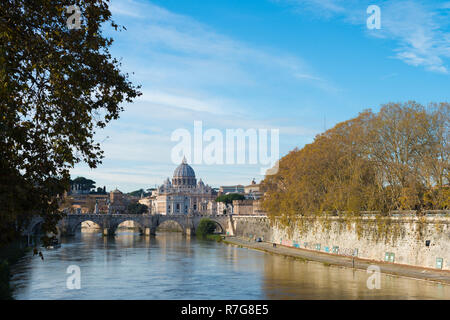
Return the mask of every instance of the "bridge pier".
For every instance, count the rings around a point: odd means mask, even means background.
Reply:
[[[61,231],[60,235],[65,236],[73,236],[75,235],[75,231],[69,228],[63,228]]]
[[[230,215],[229,217],[228,215],[227,223],[224,231],[227,235],[234,236],[235,234],[235,229],[233,220]]]
[[[195,235],[195,230],[196,229],[192,228],[187,227],[184,232],[184,234],[188,236],[191,236]]]
[[[146,227],[144,231],[144,234],[145,236],[156,235],[156,228],[152,227]]]

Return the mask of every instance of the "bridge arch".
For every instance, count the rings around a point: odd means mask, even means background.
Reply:
[[[26,228],[24,232],[25,234],[30,235],[36,235],[38,231],[39,231],[44,220],[41,218],[37,218],[39,219],[33,219],[30,223]]]
[[[35,221],[31,224],[27,230],[26,234],[31,236],[35,236],[41,234],[42,232],[42,225],[44,222],[44,220],[42,219],[38,219],[40,220]],[[56,228],[57,232],[56,236],[59,237],[61,234],[61,230],[59,226],[57,224]]]
[[[160,221],[156,227],[156,230],[160,229],[158,228],[170,227],[171,224],[175,225],[177,227],[173,227],[184,233],[186,231],[184,225],[175,219],[165,219],[162,221]],[[170,229],[172,229],[171,227]]]
[[[84,218],[86,219],[79,219],[75,221],[72,221],[70,228],[69,226],[70,232],[70,234],[75,234],[79,228],[81,232],[82,225],[83,223],[87,223],[96,225],[98,228],[99,229],[103,229],[103,223],[94,219],[92,219],[88,217]]]
[[[204,219],[208,220],[214,223],[216,227],[215,233],[226,234],[227,229],[228,225],[228,219],[230,219],[226,216],[203,215],[202,215],[197,215],[193,220],[194,224],[194,228],[196,232],[200,223],[203,219]]]
[[[186,228],[184,224],[179,221],[180,220],[176,218],[172,218],[168,217],[170,218],[164,218],[159,220],[157,224],[155,229],[157,229],[161,226],[165,224],[173,223],[177,225],[180,229],[181,232],[184,233],[186,232]]]
[[[213,218],[206,218],[208,219],[215,223],[216,225],[216,230],[220,229],[220,234],[224,234],[226,233],[226,229],[223,227],[222,223],[218,221]],[[197,224],[196,229],[198,226]]]
[[[113,225],[110,228],[110,230],[111,234],[115,234],[120,227],[122,225],[127,222],[133,222],[133,225],[137,228],[138,228],[140,234],[143,234],[145,230],[145,226],[137,219],[129,218],[125,218],[122,220],[118,221]]]

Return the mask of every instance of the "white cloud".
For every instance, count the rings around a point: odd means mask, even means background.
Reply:
[[[118,1],[112,0],[110,6],[110,10],[113,14],[114,15],[118,15],[130,17],[135,18],[143,18],[144,16],[140,14],[142,11],[136,9],[136,7],[139,4],[133,1]],[[130,8],[130,4],[132,5]]]
[[[222,101],[204,97],[200,97],[188,96],[179,92],[166,92],[153,90],[151,91],[144,91],[142,96],[138,100],[143,101],[152,105],[157,105],[164,109],[169,108],[180,108],[200,112],[206,112],[218,115],[222,115],[230,112],[230,106],[223,105]]]
[[[450,57],[450,40],[449,25],[450,7],[449,2],[441,3],[430,1],[411,0],[399,1],[380,0],[376,2],[366,0],[362,1],[348,0],[286,0],[287,3],[295,4],[296,11],[303,14],[306,9],[309,13],[313,12],[316,16],[329,18],[333,17],[343,19],[345,22],[362,26],[366,24],[367,15],[365,10],[369,4],[377,4],[381,10],[381,30],[366,30],[370,36],[394,40],[398,44],[394,50],[396,53],[395,57],[410,65],[423,67],[432,72],[449,73],[446,63]]]
[[[449,36],[448,32],[443,29],[447,26],[440,19],[435,8],[413,1],[403,1],[399,2],[392,2],[386,3],[382,10],[382,25],[386,36],[398,41],[397,53],[396,57],[411,65],[424,67],[428,70],[437,72],[448,73],[448,70],[444,60],[450,58],[450,42],[441,40]]]
[[[297,74],[306,75],[302,79],[304,84],[315,86],[321,86],[325,79],[314,73],[308,65],[297,56],[267,48],[259,48],[218,33],[213,30],[208,26],[200,23],[189,17],[173,13],[150,3],[123,0],[114,2],[111,10],[113,14],[129,16],[133,18],[126,22],[128,31],[125,39],[120,40],[127,43],[129,48],[134,48],[137,55],[142,55],[146,57],[145,65],[138,59],[140,73],[148,72],[162,81],[173,80],[180,82],[179,75],[183,80],[190,74],[190,80],[196,83],[200,80],[212,84],[222,85],[227,82],[248,85],[259,84],[262,71],[291,77],[292,80],[298,79]],[[136,11],[143,16],[138,18],[134,17]]]
[[[246,43],[219,33],[189,17],[177,14],[149,3],[126,0],[113,0],[111,7],[113,18],[118,24],[125,25],[128,30],[113,34],[115,42],[112,48],[113,56],[123,56],[123,69],[129,72],[133,71],[132,80],[142,85],[143,95],[132,104],[127,105],[119,120],[113,122],[98,134],[98,141],[104,141],[101,146],[105,152],[104,164],[95,170],[91,170],[85,166],[78,166],[71,172],[72,176],[83,175],[93,178],[99,185],[114,188],[118,186],[126,191],[161,183],[166,176],[171,174],[176,165],[171,162],[171,149],[177,143],[170,141],[171,132],[181,127],[193,132],[193,120],[203,120],[204,129],[216,128],[225,133],[225,129],[254,128],[280,129],[280,135],[311,138],[317,133],[312,128],[292,125],[292,119],[264,119],[267,115],[262,108],[280,109],[273,86],[281,86],[280,81],[299,88],[314,88],[321,92],[336,92],[334,85],[316,72],[298,56]],[[219,185],[229,183],[248,183],[253,176],[257,177],[261,166],[197,166],[199,173],[208,183]],[[258,104],[268,96],[270,101],[264,106]]]

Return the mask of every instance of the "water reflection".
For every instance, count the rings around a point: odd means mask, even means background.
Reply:
[[[320,263],[312,262],[301,262],[279,256],[275,256],[265,262],[264,290],[267,294],[267,299],[392,299],[450,299],[450,286],[406,278],[387,275],[381,275],[381,289],[368,290],[366,283],[369,275],[364,270],[355,270],[334,266],[326,266]]]
[[[13,269],[13,284],[16,288],[15,295],[16,299],[450,299],[450,286],[442,285],[429,282],[383,275],[380,290],[369,290],[366,286],[367,274],[363,271],[328,266],[312,262],[304,262],[251,250],[183,236],[181,233],[157,233],[157,237],[147,237],[131,232],[122,232],[114,237],[104,237],[97,233],[80,233],[74,237],[62,239],[62,247],[57,250],[44,251],[45,261],[30,255],[22,259]],[[81,267],[81,290],[70,290],[66,289],[67,267],[74,264]]]

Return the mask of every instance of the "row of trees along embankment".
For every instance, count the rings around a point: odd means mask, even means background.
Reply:
[[[338,124],[330,130],[316,136],[315,140],[301,149],[295,149],[280,160],[278,174],[266,176],[262,183],[265,194],[263,201],[263,207],[271,217],[280,216],[286,218],[301,215],[317,215],[325,213],[358,215],[361,211],[376,211],[382,214],[394,210],[417,210],[450,209],[449,172],[449,129],[450,103],[435,103],[424,106],[414,102],[406,103],[390,103],[382,106],[378,114],[368,110],[361,113],[355,118]]]

